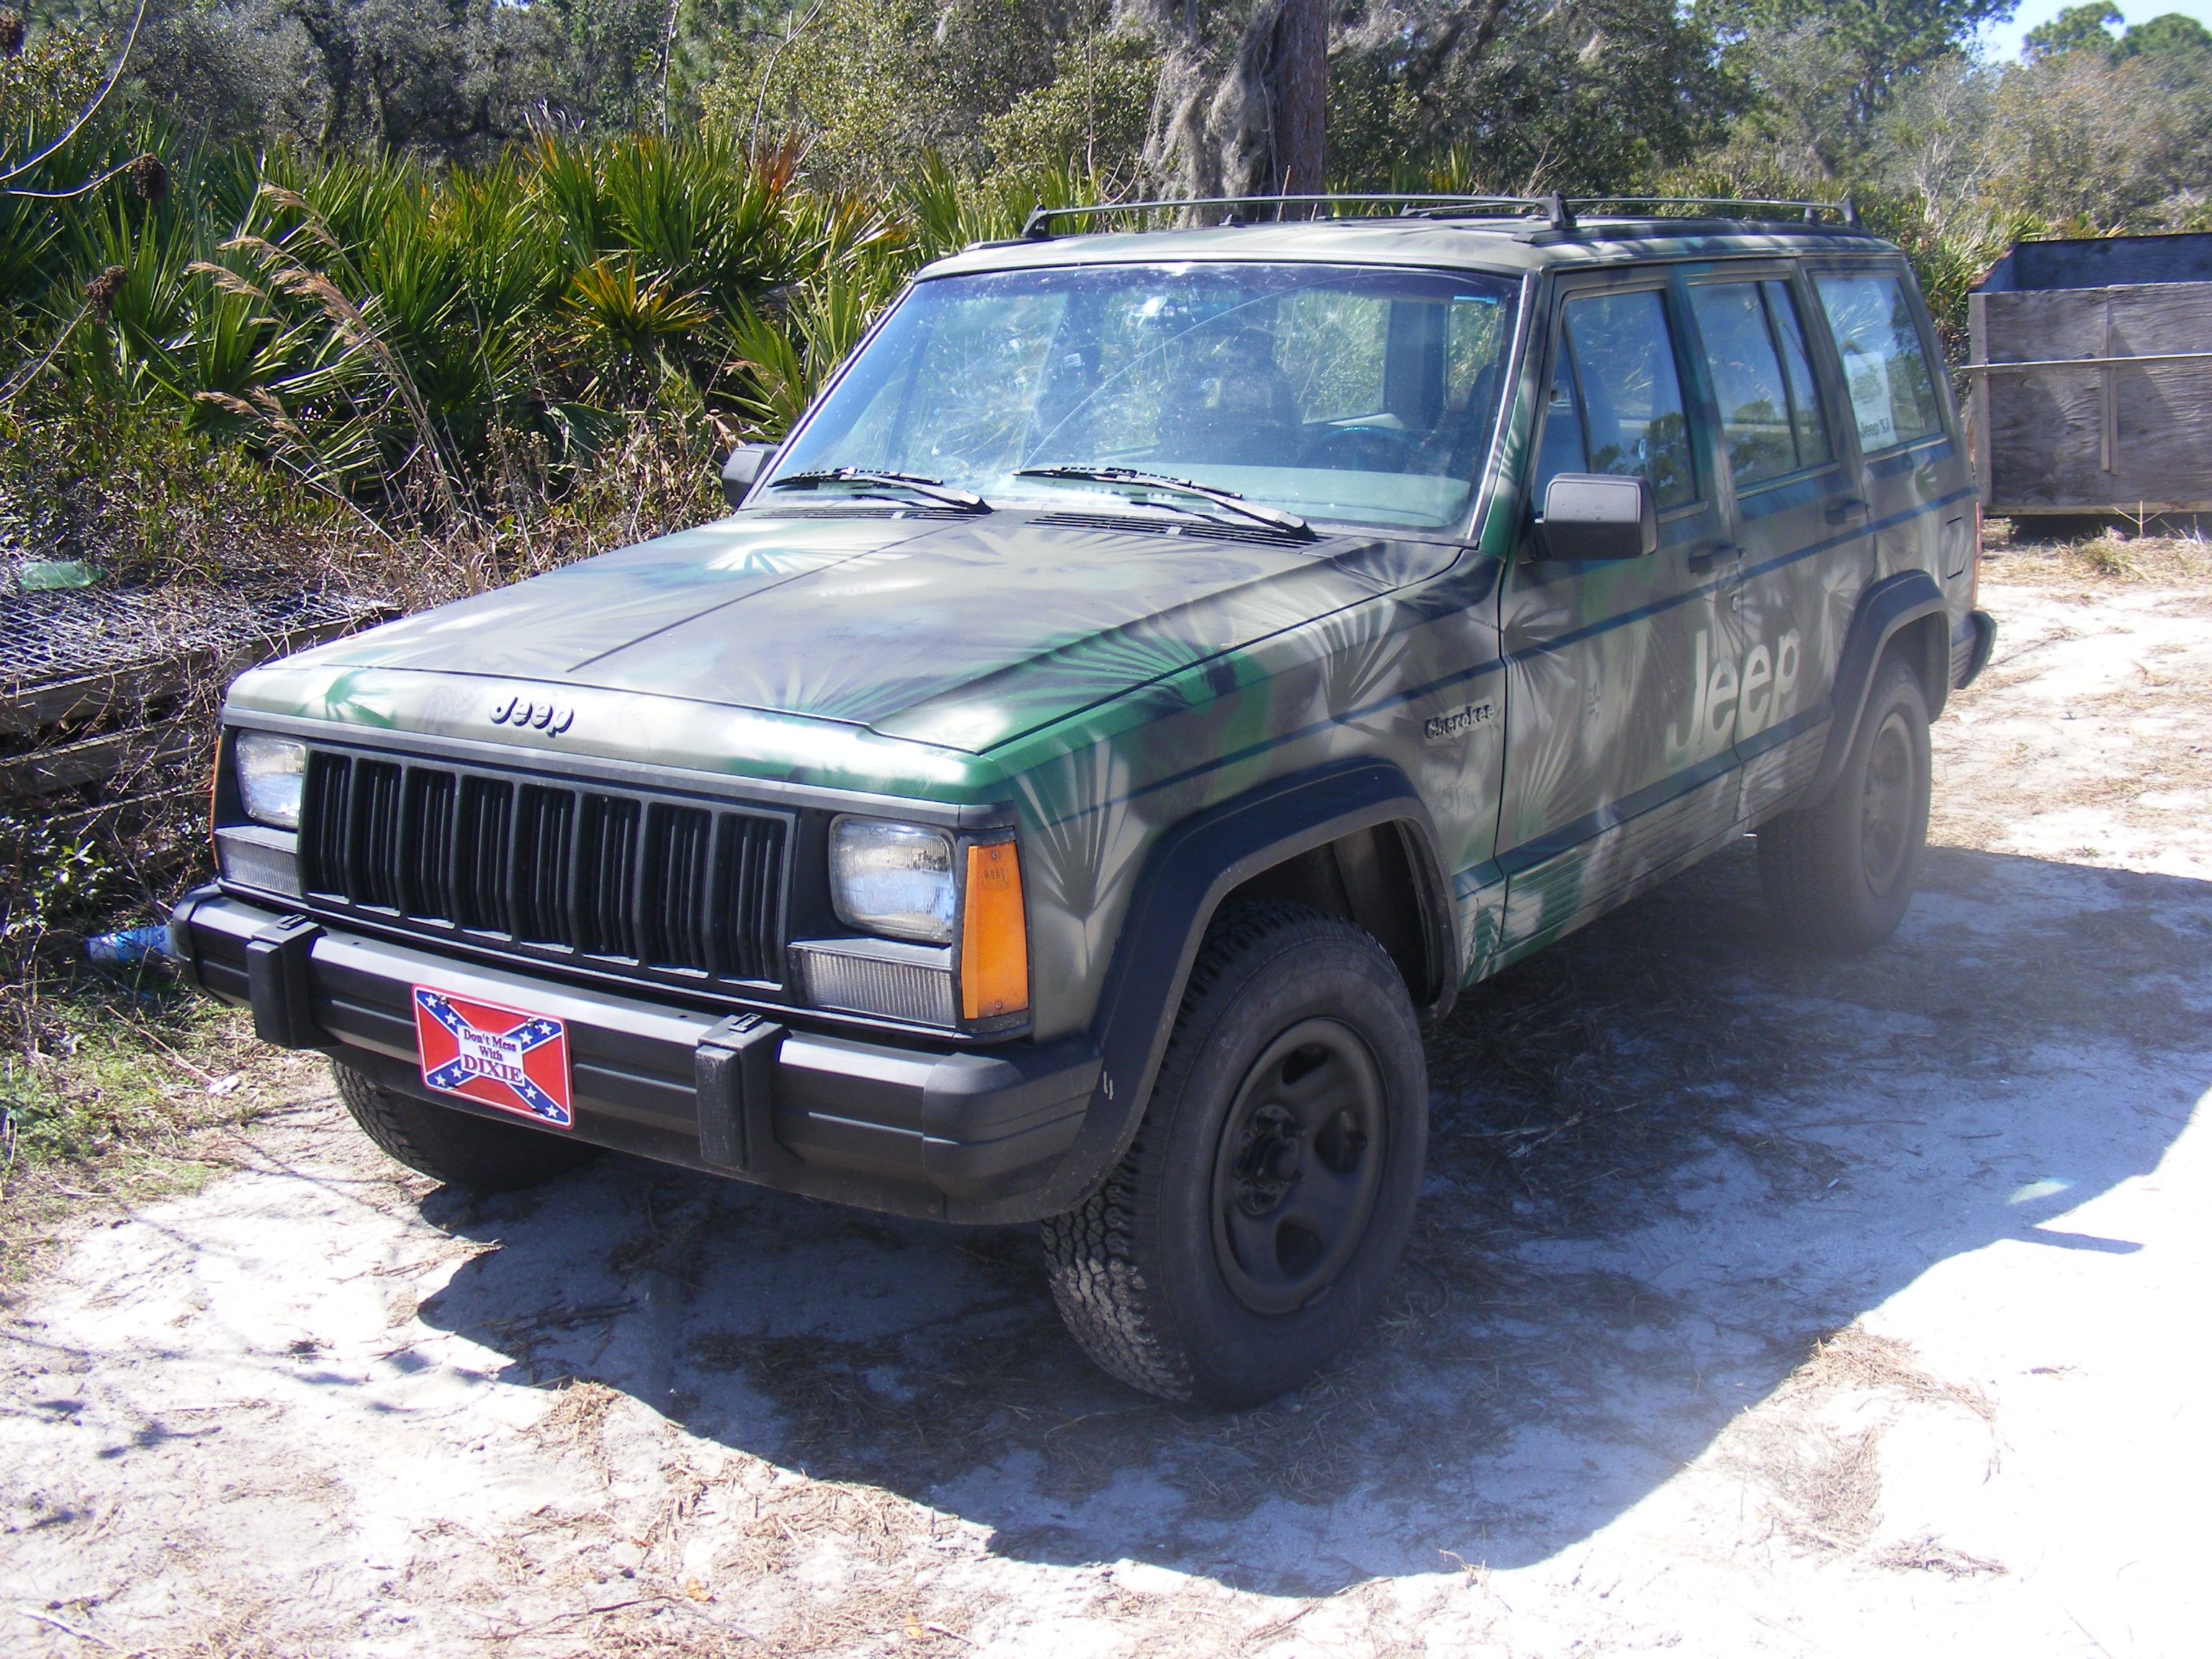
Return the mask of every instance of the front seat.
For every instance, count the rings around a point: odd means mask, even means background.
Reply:
[[[1274,357],[1273,337],[1266,330],[1245,325],[1185,355],[1167,391],[1154,465],[1198,463],[1237,465],[1281,465],[1292,463],[1304,434],[1296,391]]]

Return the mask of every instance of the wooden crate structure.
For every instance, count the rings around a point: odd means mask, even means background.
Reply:
[[[0,814],[40,823],[63,837],[123,832],[186,854],[204,841],[214,691],[245,669],[394,615],[392,606],[356,598],[315,595],[260,602],[97,587],[0,597]]]
[[[1969,417],[1982,503],[1990,515],[2193,514],[2212,512],[2212,234],[2191,234],[2019,243],[1970,295]]]

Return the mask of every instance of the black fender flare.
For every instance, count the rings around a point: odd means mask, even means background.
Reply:
[[[1278,863],[1358,830],[1394,823],[1408,826],[1407,853],[1429,938],[1435,1006],[1446,1006],[1459,981],[1455,931],[1430,812],[1401,769],[1389,763],[1369,759],[1277,780],[1187,819],[1164,834],[1146,860],[1121,924],[1091,1028],[1103,1062],[1079,1136],[1040,1192],[1024,1200],[1030,1213],[1058,1213],[1082,1201],[1121,1158],[1133,1139],[1158,1071],[1188,977],[1209,924],[1221,900],[1243,881]]]
[[[1881,580],[1863,592],[1839,655],[1831,696],[1832,713],[1827,744],[1803,799],[1808,805],[1824,799],[1837,781],[1854,743],[1876,667],[1890,643],[1902,629],[1930,616],[1942,616],[1946,611],[1946,598],[1933,577],[1923,569],[1910,569]],[[1945,659],[1940,665],[1921,665],[1932,716],[1940,714],[1948,684],[1948,633],[1944,638]]]

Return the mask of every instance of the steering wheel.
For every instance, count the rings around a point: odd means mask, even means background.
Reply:
[[[1406,470],[1406,463],[1418,447],[1419,440],[1412,434],[1372,425],[1330,427],[1311,442],[1310,464],[1324,468],[1398,473]]]

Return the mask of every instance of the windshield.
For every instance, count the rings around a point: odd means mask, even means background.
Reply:
[[[777,477],[846,467],[921,476],[1007,503],[1066,505],[1087,494],[1129,500],[1109,481],[1018,477],[1027,469],[1121,467],[1194,482],[1304,517],[1407,529],[1452,529],[1465,521],[1491,439],[1517,286],[1498,276],[1337,267],[1219,263],[1028,270],[927,280],[906,298],[779,459]],[[1182,510],[1221,511],[1194,498]]]

